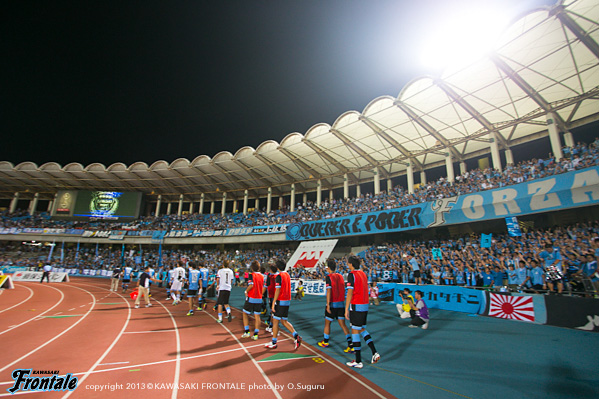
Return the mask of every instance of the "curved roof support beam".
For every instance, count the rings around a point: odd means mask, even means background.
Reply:
[[[251,191],[256,196],[259,194],[254,189],[247,184],[242,181],[245,180],[235,173],[235,172],[227,170],[219,165],[215,164],[217,163],[212,162],[211,165],[223,173],[225,176],[230,175],[236,178],[238,180],[234,181],[232,179],[228,179],[233,183],[239,185],[245,190]]]
[[[348,174],[348,179],[354,184],[359,184],[359,179],[337,160],[325,151],[312,142],[305,138],[301,140],[305,144],[311,149],[318,155],[323,158],[344,174]]]
[[[340,131],[336,129],[332,128],[329,131],[337,138],[343,142],[346,146],[350,148],[357,153],[363,158],[374,168],[379,167],[379,163],[369,154],[357,145]],[[388,178],[388,172],[384,168],[380,167],[381,173],[382,171],[383,178]]]
[[[315,178],[319,179],[323,178],[321,174],[312,168],[288,150],[282,147],[278,147],[279,151],[292,161],[298,168],[303,169]]]
[[[489,59],[511,80],[524,92],[543,109],[545,113],[553,112],[554,114],[554,119],[559,128],[563,132],[567,132],[568,130],[564,121],[558,113],[554,111],[548,102],[534,90],[534,88],[503,60],[496,54],[490,54]]]
[[[599,58],[599,44],[585,31],[571,18],[565,10],[564,5],[553,7],[549,15],[553,15],[557,17],[563,25],[565,25],[588,49],[590,51],[595,55],[595,57]],[[594,20],[593,23],[597,23]]]
[[[144,182],[144,178],[133,170],[129,171],[131,173],[138,177],[139,179],[138,181],[147,188],[151,190],[152,191],[158,191],[160,188],[164,190],[164,188],[157,185],[153,187]],[[159,177],[159,181],[164,181],[166,185],[174,189],[174,187],[170,183],[166,183],[166,182],[162,177],[158,175]],[[156,194],[168,195],[168,193],[164,192],[159,192]],[[152,173],[155,174],[157,173],[149,171]]]
[[[404,147],[383,130],[381,129],[373,122],[367,117],[361,115],[359,118],[363,123],[392,146],[400,152],[407,158],[409,159],[409,163],[416,167],[417,170],[424,170],[424,167],[420,161],[413,156],[411,152]]]
[[[414,121],[424,129],[432,136],[436,139],[444,146],[448,149],[456,161],[462,161],[463,157],[461,153],[455,149],[455,147],[443,136],[424,120],[405,104],[398,100],[393,103]]]
[[[461,97],[446,83],[440,79],[435,79],[434,84],[447,94],[449,97],[459,105],[478,122],[488,130],[503,148],[508,149],[509,145],[507,141],[487,119],[482,115],[471,105]]]
[[[245,163],[238,159],[233,159],[233,161],[243,167],[248,174],[249,174],[255,179],[261,182],[262,182],[265,187],[272,187],[273,183],[268,180],[262,175],[257,172],[252,168],[248,167]],[[260,197],[259,193],[257,197]]]
[[[290,184],[295,182],[288,174],[287,172],[286,172],[266,157],[264,155],[256,153],[255,156],[258,159],[269,168],[283,179]]]

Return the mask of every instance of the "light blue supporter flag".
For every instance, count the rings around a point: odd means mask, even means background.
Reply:
[[[483,234],[485,233],[481,234],[481,248],[489,248],[491,247],[492,239],[492,234]]]
[[[433,248],[432,250],[432,254],[433,260],[442,260],[442,252],[440,248]]]

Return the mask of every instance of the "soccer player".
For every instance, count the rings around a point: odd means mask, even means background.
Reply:
[[[273,331],[273,314],[272,309],[274,305],[274,297],[276,290],[276,274],[278,270],[277,266],[274,264],[270,264],[270,272],[267,277],[266,281],[268,300],[269,300],[268,305],[269,313],[267,323],[268,321],[268,326],[265,331],[272,333]]]
[[[205,296],[207,291],[209,279],[209,273],[210,275],[209,269],[205,266],[203,262],[199,265],[201,266],[199,270],[200,272],[201,283],[201,287],[199,293],[198,306],[197,310],[204,310],[207,304]]]
[[[319,347],[329,347],[330,331],[331,322],[336,319],[345,334],[347,342],[347,348],[343,351],[347,353],[353,351],[352,344],[352,337],[345,322],[345,284],[342,276],[336,272],[336,263],[334,259],[327,259],[327,275],[325,279],[326,285],[326,299],[325,316],[324,337],[323,341],[318,342]]]
[[[177,267],[173,271],[173,280],[170,289],[171,296],[173,300],[173,305],[177,305],[180,301],[183,284],[183,280],[185,279],[186,271],[183,267],[181,261],[177,261]]]
[[[219,323],[222,323],[222,309],[224,305],[227,313],[228,321],[231,322],[232,318],[231,310],[229,304],[229,300],[233,282],[234,276],[233,271],[229,267],[229,261],[224,259],[221,269],[219,269],[217,274],[216,281],[219,291],[216,304],[217,304],[218,320]]]
[[[250,266],[252,272],[246,281],[248,286],[245,291],[246,299],[243,310],[244,334],[240,337],[245,338],[250,338],[249,323],[249,315],[253,313],[255,318],[254,327],[254,333],[252,337],[253,340],[257,340],[259,331],[260,321],[261,321],[260,316],[262,308],[262,298],[265,290],[264,281],[264,276],[259,272],[260,264],[257,260],[254,260]]]
[[[196,264],[192,260],[189,264],[188,282],[189,286],[187,292],[187,296],[189,304],[189,310],[186,316],[190,316],[194,314],[194,303],[198,294],[198,291],[201,291],[202,285],[200,271],[195,268]]]
[[[276,287],[274,301],[271,310],[274,319],[273,326],[273,335],[272,342],[264,346],[267,348],[272,349],[277,348],[277,343],[279,328],[279,323],[283,324],[293,335],[294,338],[295,350],[301,345],[302,339],[288,320],[288,313],[291,300],[291,291],[290,278],[289,274],[285,272],[286,264],[281,260],[275,261],[278,271],[275,278]]]
[[[366,329],[369,301],[368,294],[368,282],[366,274],[360,268],[360,259],[354,255],[350,255],[347,260],[350,270],[347,279],[347,293],[345,309],[345,317],[349,319],[351,323],[353,347],[355,355],[355,360],[346,363],[349,367],[359,368],[363,367],[361,356],[361,347],[360,334],[373,353],[371,360],[372,365],[380,360],[380,356],[376,350],[374,343],[370,335]]]
[[[122,292],[124,293],[126,292],[128,288],[130,283],[133,270],[130,266],[126,266],[123,270],[122,287]]]

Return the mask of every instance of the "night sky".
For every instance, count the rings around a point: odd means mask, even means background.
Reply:
[[[3,139],[0,148],[0,159],[16,164],[24,161],[86,164],[143,161],[149,164],[162,158],[169,162],[182,157],[192,160],[199,155],[213,155],[224,150],[234,153],[244,145],[256,147],[266,139],[279,141],[292,132],[305,133],[312,125],[323,122],[331,124],[346,110],[362,111],[371,100],[382,95],[397,96],[406,82],[433,71],[423,68],[416,60],[419,49],[418,39],[448,15],[450,7],[460,7],[476,0],[360,1],[168,1],[107,1],[103,2],[15,1],[3,6],[0,28],[0,119]],[[548,0],[501,0],[514,13],[554,1]]]

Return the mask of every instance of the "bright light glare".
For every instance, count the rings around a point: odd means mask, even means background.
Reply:
[[[450,63],[468,64],[482,57],[494,48],[495,43],[504,29],[508,26],[510,19],[500,7],[495,7],[471,5],[467,8],[457,10],[453,13],[445,16],[444,20],[431,28],[430,34],[423,44],[421,50],[420,61],[427,68],[443,68]]]

